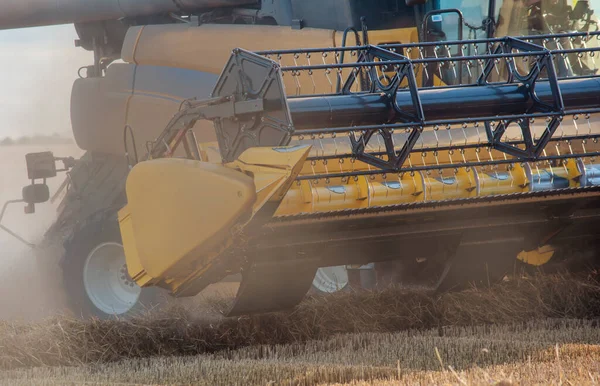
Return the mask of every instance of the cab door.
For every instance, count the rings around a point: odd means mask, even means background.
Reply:
[[[453,58],[459,56],[467,56],[485,53],[486,47],[484,43],[463,45],[458,44],[446,45],[442,42],[459,41],[486,38],[493,34],[494,6],[493,1],[481,0],[432,0],[425,7],[426,12],[423,18],[421,29],[422,41],[429,42],[437,42],[441,44],[425,48],[428,57]],[[447,61],[443,63],[431,63],[427,70],[428,79],[424,79],[424,85],[431,86],[456,85],[474,83],[481,71],[476,62]]]

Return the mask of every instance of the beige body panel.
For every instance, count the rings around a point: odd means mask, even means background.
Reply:
[[[178,67],[213,73],[220,74],[233,49],[240,48],[251,51],[256,51],[318,47],[341,47],[343,33],[339,31],[308,28],[296,30],[286,26],[230,25],[215,25],[208,24],[196,27],[180,24],[175,25],[150,25],[130,28],[126,36],[122,51],[123,61],[140,65],[152,65]],[[407,28],[377,31],[369,31],[370,44],[391,43],[407,43],[419,41],[416,28]],[[348,34],[346,45],[351,46],[357,44],[353,34]]]
[[[82,149],[103,152],[111,152],[110,149],[116,154],[124,154],[123,137],[123,130],[126,123],[127,105],[132,93],[134,78],[134,68],[125,64],[114,64],[108,68],[106,77],[100,78],[79,79],[75,81],[72,89],[70,114],[74,138],[78,146]]]
[[[306,28],[298,31],[285,26],[233,25],[212,25],[208,24],[197,27],[182,25],[154,25],[130,28],[126,36],[122,52],[123,61],[140,65],[164,66],[189,69],[216,74],[220,74],[233,49],[240,48],[250,51],[263,51],[281,49],[332,47],[341,47],[343,39],[343,32],[331,30]],[[313,93],[333,93],[338,78],[333,71],[329,77],[310,76],[305,71],[296,76],[284,77],[287,95]],[[370,44],[417,42],[418,36],[416,28],[369,31]],[[284,59],[273,57],[269,58],[283,65],[292,66],[300,64],[321,64],[334,63],[340,60],[333,54],[326,55],[302,56],[295,59],[286,55]],[[346,46],[356,46],[354,34],[347,35]],[[344,62],[352,62],[357,58],[349,54],[344,57]]]
[[[203,98],[208,97],[232,50],[237,47],[252,50],[261,50],[303,47],[330,47],[334,45],[334,31],[317,29],[292,30],[288,27],[240,25],[206,25],[195,27],[179,25],[154,25],[131,28],[126,37],[122,51],[123,64],[119,63],[109,66],[106,77],[95,79],[81,79],[76,82],[73,89],[71,110],[74,136],[81,149],[120,155],[124,154],[123,131],[126,124],[133,128],[138,154],[145,155],[145,144],[158,136],[171,118],[180,108],[183,101],[191,96],[182,93],[175,87],[170,91],[154,91],[161,88],[160,83],[166,84],[171,80],[167,77],[151,79],[142,76],[143,70],[152,66],[196,71],[215,76],[214,81],[203,85],[196,96]],[[210,142],[216,140],[212,122],[199,121],[194,129],[199,142]],[[290,90],[295,90],[292,78],[288,77]]]
[[[122,57],[124,61],[141,65],[147,65],[166,66],[191,69],[216,74],[220,74],[233,49],[240,48],[252,51],[279,49],[289,49],[301,47],[331,47],[334,43],[334,31],[321,29],[310,29],[294,30],[289,27],[248,25],[204,25],[195,27],[182,25],[153,25],[130,28],[126,36],[122,51]]]

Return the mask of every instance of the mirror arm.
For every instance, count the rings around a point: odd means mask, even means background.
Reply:
[[[31,248],[35,248],[35,244],[29,242],[19,235],[10,229],[3,225],[1,223],[6,211],[7,208],[10,204],[21,203],[25,201],[22,199],[17,199],[15,200],[10,200],[5,202],[0,213],[0,229],[4,231],[15,238]],[[27,211],[27,206],[26,209]]]

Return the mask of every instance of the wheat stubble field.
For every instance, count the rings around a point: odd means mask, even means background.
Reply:
[[[194,307],[173,304],[131,320],[83,321],[64,316],[33,323],[3,322],[0,327],[0,384],[12,385],[49,384],[189,384],[213,385],[280,384],[286,385],[345,384],[594,384],[600,383],[600,336],[597,317],[600,313],[600,285],[595,279],[566,276],[546,276],[514,279],[492,287],[439,296],[394,288],[376,292],[356,292],[309,298],[293,311],[239,318],[221,318],[217,313],[228,299],[215,296],[198,301]]]
[[[89,385],[178,384],[219,385],[408,384],[504,385],[515,384],[600,384],[600,283],[597,276],[538,276],[512,279],[489,288],[475,288],[463,292],[438,295],[427,292],[390,288],[375,292],[346,292],[325,297],[311,296],[293,311],[237,318],[223,318],[220,313],[232,299],[233,288],[219,287],[209,293],[186,302],[171,302],[160,309],[150,310],[131,320],[78,320],[63,309],[59,284],[52,275],[52,261],[43,256],[34,257],[5,235],[0,235],[0,290],[0,385]],[[21,184],[27,182],[20,164],[22,148],[0,146],[0,155],[16,160],[13,164],[4,163],[0,198],[8,199],[19,193]],[[10,225],[33,240],[51,223],[52,209],[40,207],[37,217],[22,218],[19,207],[9,213]],[[60,148],[59,153],[65,153],[72,149]]]

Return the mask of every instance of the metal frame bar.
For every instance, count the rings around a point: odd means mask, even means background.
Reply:
[[[525,86],[533,103],[530,111],[539,112],[550,112],[559,114],[553,116],[541,138],[534,143],[528,118],[516,120],[521,130],[524,140],[525,149],[521,149],[516,146],[502,141],[502,137],[509,124],[516,121],[508,120],[500,121],[495,130],[491,126],[489,121],[484,124],[491,147],[504,153],[528,160],[536,159],[540,155],[558,127],[564,115],[564,103],[560,90],[553,60],[553,53],[544,47],[510,37],[505,37],[496,48],[493,54],[510,53],[516,49],[526,53],[532,53],[538,56],[536,63],[526,75],[520,75],[516,67],[513,56],[507,61],[508,75],[508,83],[518,81]],[[538,99],[535,93],[536,82],[543,70],[546,70],[546,78],[549,83],[554,102],[550,105],[542,102]],[[477,82],[478,85],[487,85],[489,77],[495,65],[493,61],[488,60]]]
[[[431,120],[426,120],[422,122],[422,126],[439,126],[469,123],[475,123],[506,120],[526,119],[559,116],[590,114],[600,113],[600,107],[591,109],[574,109],[566,110],[562,113],[551,112],[547,113],[532,113],[505,115],[490,117],[466,118]],[[331,134],[348,133],[352,131],[362,131],[377,130],[383,127],[390,129],[405,129],[416,125],[412,122],[403,122],[398,123],[379,125],[366,125],[322,128],[316,129],[307,129],[295,132],[294,136],[302,137],[323,134]]]
[[[385,44],[378,46],[385,49],[396,48],[402,48],[402,49],[419,47],[449,45],[462,45],[486,43],[497,43],[506,38],[502,37],[500,38],[486,38],[466,40],[443,41],[437,42],[404,43],[400,44]],[[365,46],[347,46],[345,47],[313,48],[273,50],[256,51],[256,54],[265,56],[274,55],[296,54],[305,53],[314,53],[352,51],[360,50],[365,48]],[[574,32],[554,34],[534,35],[519,36],[518,39],[526,41],[531,40],[554,40],[562,38],[577,38],[586,37],[589,41],[593,36],[600,40],[600,31],[595,31],[591,32]]]
[[[417,123],[417,127],[413,127],[406,142],[399,152],[395,151],[391,130],[384,126],[377,129],[384,139],[388,161],[385,161],[366,152],[367,145],[374,134],[373,130],[362,133],[358,139],[355,135],[355,131],[350,131],[350,138],[353,154],[358,159],[366,163],[383,168],[387,167],[391,164],[398,168],[405,162],[421,134],[423,127],[418,124],[424,122],[425,117],[419,95],[417,83],[413,65],[408,58],[396,53],[374,46],[368,46],[367,50],[359,57],[358,62],[393,64],[395,74],[386,85],[382,84],[373,66],[368,68],[368,73],[371,79],[371,93],[385,93],[394,96],[402,82],[406,80],[410,94],[415,114],[400,114],[403,121]],[[347,94],[356,80],[357,74],[354,70],[349,76],[341,91]],[[396,63],[402,61],[406,62],[402,64]]]
[[[340,173],[329,173],[297,176],[297,180],[314,180],[349,177],[359,176],[397,174],[401,175],[405,173],[424,171],[440,171],[446,169],[452,169],[501,165],[508,165],[526,162],[518,159],[502,159],[498,160],[453,163],[405,167],[399,170],[395,169],[386,169],[370,170],[352,171]],[[600,152],[589,152],[583,153],[547,156],[540,157],[535,160],[537,162],[561,160],[590,157],[596,157],[600,156]]]
[[[470,149],[484,149],[492,148],[489,142],[479,142],[473,143],[431,147],[423,147],[413,148],[412,153],[425,153],[445,151],[458,151]],[[572,141],[579,140],[583,141],[592,140],[596,143],[600,143],[600,133],[596,134],[575,136],[562,136],[558,138],[552,138],[548,143],[563,142],[568,143]],[[337,159],[353,158],[356,159],[355,155],[350,153],[346,153],[342,154],[337,154],[317,156],[311,156],[307,157],[307,161],[313,161]],[[507,141],[507,144],[515,146],[524,144],[524,141]],[[374,156],[382,156],[387,154],[386,152],[382,151],[368,153]]]

